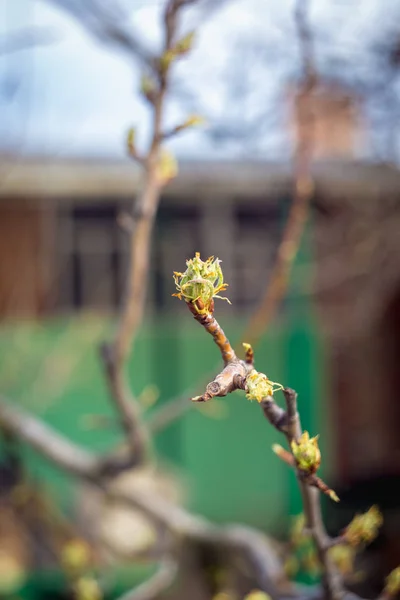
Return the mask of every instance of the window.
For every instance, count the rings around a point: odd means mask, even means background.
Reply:
[[[155,231],[153,253],[153,270],[151,280],[151,287],[149,291],[157,310],[163,310],[172,308],[177,305],[172,296],[175,290],[172,277],[173,271],[185,269],[185,260],[193,256],[197,250],[201,252],[202,246],[200,236],[200,221],[201,211],[200,206],[174,205],[161,205],[158,213]]]
[[[235,206],[234,215],[234,255],[235,291],[235,305],[243,309],[249,309],[255,306],[260,300],[265,289],[275,257],[280,235],[280,207],[277,203],[263,202],[251,203],[242,201]]]
[[[116,220],[120,207],[116,202],[79,205],[61,211],[59,221],[59,269],[58,306],[65,310],[88,308],[102,310],[114,309],[119,305],[122,293],[123,276],[126,266],[128,253],[126,232],[121,229]]]
[[[226,270],[226,280],[230,283],[229,296],[236,310],[251,310],[259,301],[267,283],[281,234],[281,219],[282,205],[269,199],[252,202],[226,197],[218,209],[199,200],[195,203],[190,198],[186,201],[162,200],[155,225],[149,276],[149,286],[147,307],[156,311],[174,310],[177,306],[172,297],[174,290],[172,276],[173,270],[184,270],[186,260],[199,251],[202,257],[214,253],[222,259]],[[129,258],[129,236],[116,221],[121,210],[129,210],[129,206],[117,201],[92,201],[85,204],[76,204],[60,211],[58,245],[58,307],[63,310],[93,309],[102,311],[116,310],[120,304],[124,291],[124,278]]]
[[[124,293],[124,280],[129,258],[129,236],[117,223],[118,214],[124,208],[129,210],[129,203],[125,208],[121,202],[106,202],[102,201],[76,205],[59,211],[58,260],[57,307],[62,310],[73,310],[90,309],[103,311],[116,310],[120,304]],[[193,255],[200,247],[199,230],[198,226],[200,210],[197,206],[190,206],[169,204],[160,207],[155,227],[149,278],[149,306],[157,310],[169,309],[173,303],[171,295],[174,291],[172,272],[184,264],[185,259]]]

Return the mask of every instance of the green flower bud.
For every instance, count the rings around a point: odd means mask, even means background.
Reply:
[[[301,436],[297,443],[294,439],[291,443],[291,448],[297,465],[300,469],[309,473],[315,473],[321,462],[321,453],[318,446],[318,436],[311,438],[306,430]]]
[[[195,37],[195,32],[191,31],[177,42],[173,50],[178,55],[182,55],[187,53],[192,49]]]
[[[227,285],[224,281],[219,259],[209,258],[205,261],[202,261],[198,252],[195,257],[186,262],[187,268],[184,273],[176,272],[173,275],[178,293],[172,295],[194,305],[198,314],[209,314],[213,312],[213,298],[219,298],[229,301],[228,299],[218,295],[219,292],[225,290]]]
[[[252,400],[256,400],[260,403],[263,399],[269,396],[272,396],[274,392],[284,388],[283,386],[268,379],[268,377],[263,373],[261,373],[253,369],[247,377],[246,380],[247,393],[246,394],[247,399]]]
[[[344,537],[351,546],[356,546],[360,544],[367,544],[373,541],[377,537],[379,528],[380,528],[383,522],[383,517],[378,508],[375,504],[365,513],[360,515],[356,515],[344,531]]]

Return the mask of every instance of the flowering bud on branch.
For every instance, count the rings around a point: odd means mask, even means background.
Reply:
[[[297,466],[302,470],[310,474],[314,474],[320,466],[321,460],[321,453],[318,446],[318,436],[310,438],[308,431],[304,431],[298,441],[292,440],[291,447]]]
[[[88,569],[91,561],[91,555],[90,548],[84,539],[72,539],[62,548],[61,557],[61,562],[64,569],[70,575],[75,575],[78,573],[82,573]]]
[[[203,116],[196,114],[191,114],[193,115],[189,115],[182,125],[185,128],[201,126],[206,124],[206,120]]]
[[[143,165],[144,165],[144,161],[143,157],[139,155],[136,145],[136,129],[132,126],[128,131],[126,140],[127,146],[128,154],[133,158],[139,163]]]
[[[192,48],[194,43],[195,36],[195,32],[191,31],[182,38],[177,42],[174,48],[175,53],[178,55],[184,55],[188,53]]]
[[[254,360],[254,352],[252,346],[248,343],[244,343],[246,342],[242,343],[242,347],[244,348],[245,352],[245,362],[248,364],[253,364]]]
[[[339,502],[337,494],[320,478],[316,476],[315,472],[320,463],[320,453],[317,445],[318,452],[316,452],[315,447],[316,442],[313,441],[318,438],[309,438],[308,432],[304,432],[299,441],[296,448],[297,458],[292,449],[291,453],[278,444],[273,444],[272,449],[276,455],[288,465],[297,469],[299,477],[309,485],[315,487],[334,501]],[[306,469],[299,465],[309,465]],[[311,441],[312,449],[308,446]]]
[[[192,49],[195,35],[196,34],[192,31],[185,36],[180,40],[171,48],[165,51],[160,58],[159,64],[162,72],[164,73],[168,70],[172,63],[175,59],[185,55]]]
[[[383,523],[383,519],[378,507],[374,505],[365,513],[360,515],[356,515],[344,531],[343,534],[344,539],[352,546],[357,546],[361,544],[367,544],[373,541],[377,537],[379,529]]]
[[[177,161],[175,157],[170,151],[165,148],[161,148],[159,155],[156,174],[159,185],[164,185],[175,178],[178,173],[178,165]]]
[[[180,299],[183,298],[188,304],[192,304],[198,314],[212,314],[213,310],[213,298],[219,298],[230,302],[227,298],[222,297],[218,295],[220,291],[224,291],[228,286],[224,281],[219,259],[214,259],[214,257],[209,257],[206,261],[202,261],[200,257],[200,253],[196,253],[194,258],[186,262],[187,268],[184,273],[174,272],[174,276],[175,283],[178,293],[172,294]]]
[[[130,152],[134,152],[136,148],[135,137],[136,139],[136,132],[135,128],[131,127],[128,131],[127,138],[127,143],[128,149]]]
[[[199,126],[206,124],[206,120],[200,115],[194,114],[188,116],[185,121],[177,125],[167,132],[163,133],[162,138],[164,139],[168,139],[174,136],[187,129]]]
[[[252,400],[256,400],[260,403],[263,399],[269,396],[272,396],[274,392],[283,389],[283,386],[268,379],[268,377],[263,373],[261,373],[253,369],[247,377],[246,382],[246,395],[247,399]]]
[[[140,91],[150,103],[154,103],[156,96],[158,91],[156,82],[147,74],[143,74],[141,78]]]

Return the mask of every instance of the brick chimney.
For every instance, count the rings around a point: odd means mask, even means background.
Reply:
[[[290,125],[291,134],[296,141],[299,125],[299,114],[301,114],[301,102],[309,102],[315,125],[314,133],[313,154],[315,160],[360,160],[366,155],[366,127],[360,98],[337,85],[321,83],[309,96],[296,96],[294,86],[290,87],[289,95],[291,120]]]

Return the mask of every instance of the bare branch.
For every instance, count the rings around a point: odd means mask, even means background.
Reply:
[[[31,445],[38,452],[44,455],[50,460],[66,471],[74,475],[86,478],[95,472],[98,465],[97,459],[86,451],[82,450],[78,447],[62,436],[54,432],[42,422],[36,419],[21,409],[0,397],[0,426],[14,434],[19,438]]]
[[[237,360],[236,354],[224,332],[212,313],[203,314],[199,312],[193,302],[186,302],[186,304],[196,321],[202,325],[205,329],[213,338],[220,350],[225,366],[233,361]]]
[[[147,153],[145,157],[134,156],[144,167],[144,178],[142,192],[134,209],[135,220],[130,236],[130,257],[124,301],[115,335],[111,343],[103,345],[101,351],[111,394],[120,415],[120,420],[128,442],[131,454],[131,461],[127,460],[127,466],[146,461],[150,458],[151,446],[149,433],[141,418],[139,405],[134,400],[125,376],[124,369],[139,327],[143,320],[149,270],[151,237],[161,191],[166,182],[159,176],[159,166],[162,136],[162,119],[169,78],[170,64],[164,66],[160,58],[153,65],[157,82],[152,93],[152,135]],[[165,39],[161,57],[165,56],[174,45],[178,23],[178,11],[185,3],[175,0],[168,0],[164,16],[165,30]],[[132,155],[134,147],[131,134],[128,138],[128,149]],[[95,0],[91,0],[91,5],[99,6]],[[111,457],[112,465],[115,457]]]
[[[290,467],[295,467],[302,496],[307,525],[316,546],[318,555],[323,568],[323,583],[327,600],[342,600],[344,592],[339,575],[328,553],[330,541],[323,524],[318,491],[328,494],[330,497],[334,497],[334,492],[313,472],[308,473],[299,467],[293,454],[278,446],[278,454]],[[246,344],[246,356],[249,362],[234,360],[228,363],[220,374],[207,387],[205,394],[192,400],[205,401],[219,395],[223,396],[238,389],[249,390],[248,376],[253,370],[253,364],[254,356],[250,345]],[[261,406],[266,417],[279,431],[284,432],[291,447],[291,442],[300,440],[302,432],[297,406],[297,395],[294,390],[287,388],[283,390],[286,403],[286,412],[276,405],[272,397],[268,396],[261,400]],[[193,303],[187,302],[189,308],[196,318],[198,314]],[[239,368],[243,373],[238,373]]]
[[[296,113],[298,132],[293,164],[293,199],[278,252],[264,296],[258,308],[252,317],[246,332],[246,337],[252,344],[256,343],[272,321],[287,290],[293,264],[297,255],[308,216],[310,203],[314,192],[314,185],[311,175],[311,167],[314,139],[315,120],[311,104],[311,97],[317,81],[313,52],[311,33],[308,26],[307,13],[309,0],[297,0],[295,12],[295,19],[300,47],[303,75],[298,88],[295,100]]]
[[[286,408],[288,420],[288,431],[287,433],[289,441],[299,439],[302,433],[299,415],[297,408],[297,393],[290,388],[285,388],[283,391],[286,403]]]
[[[149,268],[149,254],[151,234],[163,182],[158,179],[158,162],[162,132],[162,118],[168,82],[168,69],[163,69],[159,67],[157,73],[159,86],[155,94],[153,110],[153,132],[148,154],[145,160],[145,177],[143,187],[143,191],[136,208],[137,221],[136,228],[131,237],[131,256],[125,301],[117,331],[113,344],[117,369],[121,368],[129,353],[138,327],[142,320],[145,300],[147,276]],[[173,45],[177,27],[178,10],[181,4],[172,0],[167,3],[165,14],[165,42],[163,50],[163,54],[169,51]]]
[[[274,582],[281,580],[283,575],[279,561],[265,536],[247,527],[236,526],[216,527],[203,518],[191,514],[162,498],[136,488],[127,492],[110,487],[99,474],[97,461],[86,451],[69,442],[48,426],[1,400],[0,405],[0,425],[15,434],[23,441],[28,443],[47,459],[71,474],[79,477],[102,490],[111,499],[125,506],[139,509],[155,523],[165,527],[180,541],[204,542],[214,544],[224,550],[235,550],[242,553],[247,560],[257,581],[258,587],[275,597],[278,593]]]
[[[193,301],[186,300],[186,304],[188,308],[193,315],[195,320],[201,324],[207,332],[211,334],[221,353],[224,364],[224,368],[206,387],[206,391],[200,396],[193,397],[191,401],[200,402],[205,402],[217,396],[221,398],[238,389],[244,389],[245,381],[247,376],[253,368],[253,362],[254,356],[252,348],[249,344],[245,344],[246,352],[246,361],[240,360],[237,356],[227,337],[216,319],[213,315],[214,307],[214,300],[210,302],[209,312],[198,312],[204,308],[201,298]]]
[[[286,411],[277,405],[274,401],[272,395],[262,400],[260,404],[265,416],[274,427],[279,431],[283,433],[287,433],[288,429],[287,419],[287,415]]]
[[[327,600],[342,600],[344,592],[340,576],[329,555],[330,539],[327,534],[323,523],[318,489],[314,488],[315,483],[307,480],[298,468],[297,471],[298,479],[303,501],[304,512],[306,519],[307,528],[312,535],[323,570],[323,585]],[[302,434],[302,430],[299,416],[297,408],[297,394],[293,389],[285,388],[284,394],[288,419],[288,429],[287,438],[290,445],[293,440],[298,440]]]
[[[139,404],[135,401],[131,394],[129,387],[122,372],[122,369],[118,367],[114,357],[114,348],[109,344],[103,344],[100,349],[112,398],[117,408],[120,420],[121,427],[125,434],[129,447],[130,460],[126,464],[125,468],[132,467],[143,462],[148,458],[150,450],[150,437],[147,428],[141,418],[141,412]],[[115,457],[110,457],[113,465]],[[106,458],[105,463],[109,464]]]
[[[196,402],[204,402],[216,397],[223,397],[232,392],[238,389],[244,389],[243,385],[248,373],[252,370],[252,366],[239,359],[235,359],[226,365],[226,367],[207,385],[205,393],[201,396],[192,397],[192,400]]]

